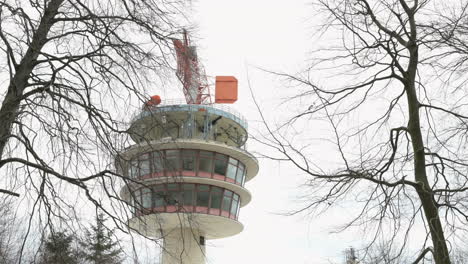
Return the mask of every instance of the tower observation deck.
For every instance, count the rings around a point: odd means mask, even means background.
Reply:
[[[240,209],[251,201],[251,194],[243,185],[257,175],[259,167],[256,158],[247,151],[245,144],[248,138],[247,123],[244,117],[226,105],[214,104],[192,104],[180,101],[164,101],[160,104],[146,105],[132,118],[129,130],[135,144],[124,150],[116,159],[120,172],[128,178],[130,183],[121,189],[121,197],[133,207],[132,216],[128,221],[130,227],[148,236],[163,239],[161,260],[163,264],[203,264],[206,258],[205,240],[228,237],[240,233],[244,227],[238,220]]]

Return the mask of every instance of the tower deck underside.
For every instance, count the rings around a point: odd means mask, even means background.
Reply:
[[[129,226],[148,236],[158,238],[163,238],[164,234],[168,232],[174,232],[178,229],[196,229],[199,234],[207,239],[219,239],[235,235],[239,233],[243,230],[243,225],[239,221],[223,217],[204,214],[182,213],[161,213],[157,214],[152,214],[144,215],[140,217],[136,217],[129,220]],[[165,230],[162,234],[161,230]]]

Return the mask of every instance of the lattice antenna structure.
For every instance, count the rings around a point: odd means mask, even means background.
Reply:
[[[196,50],[196,46],[192,45],[186,30],[183,30],[183,39],[174,39],[173,42],[175,48],[177,59],[177,69],[176,74],[183,86],[183,90],[187,104],[212,104],[212,100],[210,90],[205,72],[203,66],[199,61]]]

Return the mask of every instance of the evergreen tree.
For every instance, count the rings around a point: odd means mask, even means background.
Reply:
[[[78,264],[80,257],[79,258],[80,253],[78,249],[73,248],[73,244],[75,237],[66,233],[66,232],[61,231],[59,232],[53,232],[48,236],[47,241],[45,241],[43,249],[40,255],[38,263],[41,264]]]
[[[122,254],[123,252],[117,241],[114,241],[112,237],[114,232],[104,226],[105,219],[103,214],[101,213],[96,216],[96,225],[91,227],[91,231],[89,230],[86,231],[86,237],[91,240],[86,243],[81,243],[86,250],[85,254],[85,259],[94,264],[117,264],[122,263],[123,259]]]
[[[15,216],[11,204],[6,201],[2,201],[0,204],[0,257],[0,263],[11,263],[15,262],[14,259],[18,249],[17,246],[15,234],[17,234],[16,224],[15,221]]]

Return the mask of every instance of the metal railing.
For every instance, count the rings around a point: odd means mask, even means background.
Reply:
[[[187,104],[184,99],[170,99],[164,100],[158,105],[150,106],[145,106],[145,108],[136,112],[131,119],[131,123],[154,112],[177,111],[197,111],[204,110],[208,112],[224,116],[233,120],[239,124],[247,130],[248,126],[247,120],[241,113],[229,106],[222,104],[208,104],[204,105],[196,104]]]

